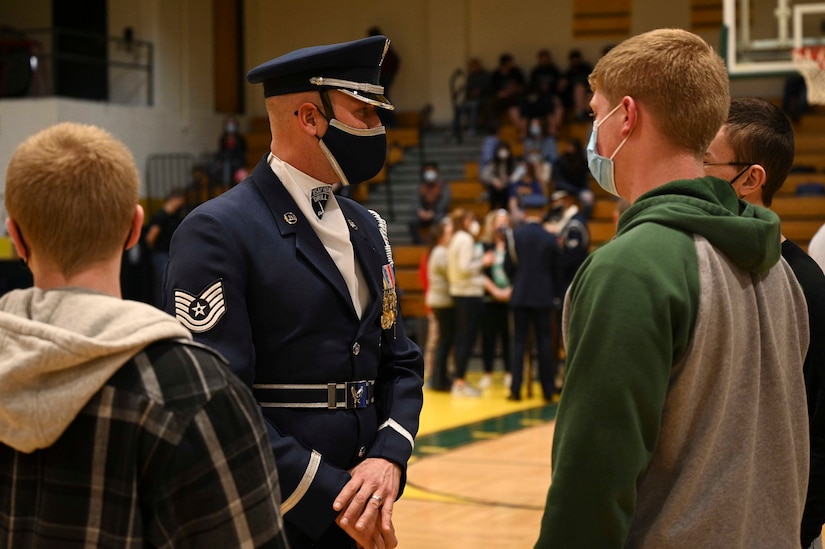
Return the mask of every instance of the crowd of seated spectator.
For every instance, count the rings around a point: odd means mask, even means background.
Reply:
[[[555,62],[549,49],[543,48],[538,51],[536,61],[527,78],[512,53],[502,53],[494,70],[488,72],[479,58],[471,58],[467,63],[466,72],[462,70],[457,71],[452,82],[454,111],[452,131],[456,139],[460,141],[465,131],[469,135],[475,135],[480,128],[504,123],[515,126],[518,130],[518,137],[523,140],[530,136],[531,124],[536,123],[547,136],[555,137],[565,120],[586,120],[590,112],[589,103],[590,93],[588,79],[592,66],[576,48],[568,52],[566,68],[562,69]],[[610,46],[605,46],[603,53],[609,50]]]
[[[460,141],[463,134],[476,135],[481,127],[486,130],[480,145],[479,178],[484,187],[490,211],[501,209],[507,210],[515,224],[523,217],[519,201],[523,196],[539,194],[549,198],[554,191],[563,190],[575,198],[585,219],[591,219],[595,196],[590,187],[590,178],[582,137],[566,137],[562,129],[565,124],[589,121],[591,112],[589,104],[591,93],[587,81],[593,65],[576,48],[568,52],[566,69],[557,65],[550,50],[543,47],[537,53],[536,62],[528,74],[519,67],[514,56],[508,53],[501,54],[495,71],[487,72],[479,58],[472,58],[468,62],[466,75],[460,70],[454,82],[454,116],[451,133]],[[601,54],[608,52],[611,46],[606,46]]]
[[[522,360],[511,356],[509,320],[511,283],[501,268],[507,249],[507,235],[517,228],[536,221],[536,204],[552,204],[553,208],[544,208],[543,227],[559,241],[559,255],[572,249],[566,240],[571,219],[578,219],[585,236],[594,205],[594,193],[590,189],[590,175],[582,139],[568,135],[564,124],[589,120],[590,93],[587,80],[592,67],[577,50],[570,51],[568,68],[562,70],[556,65],[549,50],[543,49],[537,53],[537,63],[528,74],[520,68],[511,54],[503,53],[494,72],[487,72],[479,58],[469,59],[465,73],[457,71],[452,78],[454,110],[451,134],[460,143],[464,135],[476,136],[482,130],[484,134],[479,143],[478,179],[485,192],[479,199],[484,210],[471,212],[452,202],[449,215],[460,222],[451,227],[468,242],[476,241],[471,263],[476,267],[471,277],[479,285],[472,297],[451,291],[452,307],[438,309],[441,319],[429,318],[432,327],[441,321],[444,334],[433,328],[429,334],[441,342],[439,358],[432,363],[428,384],[434,390],[452,390],[453,396],[477,396],[491,384],[494,359],[503,359],[505,374],[504,385],[509,385],[515,371],[521,372]],[[410,227],[414,243],[422,242],[421,230],[427,223],[440,228],[441,208],[432,208],[432,215],[420,202],[431,194],[441,196],[427,180],[426,171],[431,170],[430,180],[441,180],[435,166],[426,165],[419,188],[419,206]],[[484,372],[478,387],[472,387],[465,380],[467,349],[475,341],[477,329],[482,332]],[[454,347],[457,357],[451,385],[445,356]],[[586,257],[589,244],[589,236],[574,238]],[[545,380],[550,399],[561,381]],[[444,268],[445,288],[449,286],[449,272],[465,272],[454,265],[452,269]],[[558,364],[560,344],[553,345],[553,363]],[[480,234],[472,229],[483,218],[485,230]],[[435,272],[428,256],[427,262],[431,277]],[[517,388],[511,388],[512,398],[521,393]],[[447,250],[455,245],[448,236]],[[451,254],[446,253],[445,263],[449,266]]]
[[[594,194],[590,187],[590,175],[583,145],[578,138],[568,138],[560,155],[556,150],[550,160],[536,145],[523,146],[524,156],[516,156],[510,143],[506,140],[500,139],[496,140],[492,155],[481,167],[479,179],[484,188],[490,211],[501,209],[507,210],[514,223],[518,224],[523,218],[522,200],[527,196],[543,196],[548,199],[554,191],[563,190],[569,193],[580,205],[584,218],[590,220],[595,198]]]

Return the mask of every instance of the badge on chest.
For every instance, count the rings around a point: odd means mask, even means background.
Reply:
[[[310,195],[312,207],[318,219],[322,218],[325,212],[325,208],[332,192],[332,186],[328,185],[317,187],[312,189]]]

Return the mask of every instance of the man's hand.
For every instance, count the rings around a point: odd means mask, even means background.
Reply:
[[[391,549],[397,546],[397,540],[392,522],[392,509],[399,490],[401,472],[399,466],[382,458],[368,458],[350,471],[352,478],[342,489],[333,504],[334,510],[341,512],[335,522],[360,545],[367,548]]]
[[[389,532],[383,532],[379,523],[375,523],[370,531],[364,532],[360,532],[351,526],[345,527],[341,525],[341,519],[344,513],[343,511],[335,521],[356,543],[357,549],[392,549],[397,547],[398,542],[395,533],[394,527],[391,523],[391,528]]]

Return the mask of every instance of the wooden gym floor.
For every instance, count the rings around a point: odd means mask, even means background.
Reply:
[[[507,401],[501,373],[496,373],[492,387],[484,391],[480,398],[453,398],[449,394],[425,390],[421,423],[414,454],[408,468],[408,479],[404,495],[395,505],[393,515],[400,549],[448,548],[453,549],[474,549],[485,547],[504,549],[531,549],[537,538],[551,473],[550,456],[556,406],[544,404],[538,384],[534,384],[533,397],[517,402]],[[471,372],[467,379],[476,384],[479,374]]]
[[[537,539],[546,496],[551,480],[551,450],[557,405],[543,402],[538,382],[533,384],[533,397],[517,402],[507,401],[501,373],[496,373],[492,387],[485,390],[480,398],[452,398],[449,393],[438,393],[425,389],[421,424],[413,457],[408,467],[408,478],[404,496],[394,505],[393,520],[399,541],[398,549],[476,549],[492,547],[499,549],[531,549]],[[467,379],[476,384],[480,374],[470,371]]]

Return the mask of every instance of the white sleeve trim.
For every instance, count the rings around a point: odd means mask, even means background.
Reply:
[[[407,439],[413,449],[414,449],[414,439],[410,432],[397,422],[391,418],[390,418],[380,425],[378,429],[379,431],[387,427],[390,427],[402,436]]]
[[[299,502],[307,492],[317,473],[321,462],[321,454],[313,450],[303,477],[294,491],[281,505],[281,511],[284,515],[299,503]]]

